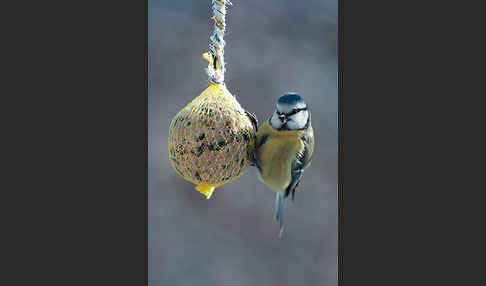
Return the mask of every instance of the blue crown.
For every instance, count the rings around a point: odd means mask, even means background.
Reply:
[[[287,93],[279,97],[277,104],[294,105],[301,103],[305,104],[305,102],[301,96],[299,94],[295,93]]]

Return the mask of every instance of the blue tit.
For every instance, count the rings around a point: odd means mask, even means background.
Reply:
[[[287,198],[291,194],[294,201],[295,190],[302,178],[304,170],[310,165],[314,148],[314,140],[313,129],[311,125],[311,116],[306,103],[301,96],[295,93],[288,93],[283,95],[278,99],[275,111],[266,122],[262,124],[257,133],[256,145],[251,155],[251,159],[253,163],[258,169],[259,179],[276,192],[275,217],[279,227],[278,237],[281,238],[284,227],[284,214]]]

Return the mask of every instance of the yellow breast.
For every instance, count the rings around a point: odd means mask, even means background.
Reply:
[[[268,134],[267,141],[256,152],[257,159],[260,163],[261,171],[260,175],[265,184],[275,191],[284,192],[291,180],[291,171],[292,163],[298,153],[303,152],[304,146],[300,138],[302,131],[276,131],[266,122],[260,129],[257,134],[258,139]]]

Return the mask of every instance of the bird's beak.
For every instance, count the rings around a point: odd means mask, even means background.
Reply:
[[[288,118],[284,115],[278,115],[279,120],[283,123],[286,123],[288,120]]]

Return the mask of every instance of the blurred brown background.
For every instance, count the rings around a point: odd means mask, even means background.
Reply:
[[[306,172],[296,194],[295,203],[289,202],[286,214],[286,230],[283,241],[276,239],[277,227],[273,217],[274,193],[256,179],[256,172],[252,167],[238,180],[217,189],[210,200],[205,200],[190,183],[177,176],[169,164],[167,154],[168,123],[176,113],[208,86],[205,61],[201,54],[207,51],[213,23],[210,19],[210,0],[155,1],[149,0],[149,252],[149,285],[213,285],[331,285],[337,285],[337,259],[338,234],[337,180],[338,142],[337,115],[338,111],[337,70],[337,0],[305,1],[285,0],[232,0],[234,6],[228,8],[225,55],[227,87],[237,98],[243,107],[255,113],[261,122],[267,119],[274,108],[276,99],[284,92],[295,91],[302,95],[310,107],[316,139],[316,148],[312,165]]]

